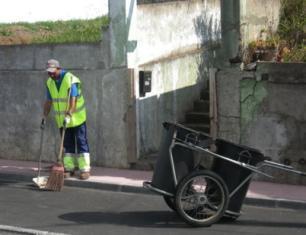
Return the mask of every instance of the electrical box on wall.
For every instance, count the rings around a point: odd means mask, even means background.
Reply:
[[[140,97],[144,97],[147,92],[151,92],[151,88],[152,84],[151,85],[152,77],[152,72],[150,71],[139,71],[139,91]]]

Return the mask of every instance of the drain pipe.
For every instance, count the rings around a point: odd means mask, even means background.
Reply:
[[[209,107],[210,127],[210,134],[214,141],[217,137],[218,125],[218,118],[217,113],[218,115],[217,108],[217,98],[216,79],[216,75],[217,69],[215,68],[210,68],[209,71],[209,100],[210,104]]]

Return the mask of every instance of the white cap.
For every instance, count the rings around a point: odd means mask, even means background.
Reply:
[[[47,63],[47,67],[46,71],[49,72],[51,72],[52,73],[56,71],[56,69],[60,68],[60,66],[59,61],[58,61],[54,59],[50,59],[50,61],[49,59]]]

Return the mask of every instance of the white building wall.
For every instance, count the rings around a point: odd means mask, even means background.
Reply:
[[[212,20],[218,23],[220,19],[220,0],[192,0],[190,1],[185,1],[169,2],[157,4],[148,4],[138,5],[137,14],[137,31],[135,32],[137,36],[137,56],[136,60],[139,65],[167,56],[173,55],[179,50],[201,47],[202,39],[198,32],[196,24],[196,20],[204,17]]]

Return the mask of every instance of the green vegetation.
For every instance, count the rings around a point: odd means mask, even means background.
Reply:
[[[23,23],[23,22],[8,24],[0,24],[0,45],[24,44],[61,43],[70,43],[93,42],[97,42],[101,41],[102,37],[102,29],[108,27],[109,23],[109,19],[106,15],[95,19],[85,20],[53,21],[40,22],[32,23]]]
[[[244,61],[247,63],[258,59],[266,61],[274,60],[278,62],[306,62],[306,48],[305,44],[306,36],[306,0],[281,0],[280,18],[277,32],[272,32],[271,28],[261,30],[259,39],[249,43]]]
[[[302,44],[303,44],[303,40],[306,32],[306,0],[282,0],[282,7],[280,16],[280,20],[278,28],[278,33],[281,39],[286,40],[290,47],[293,48]]]
[[[290,52],[285,54],[283,58],[284,62],[306,62],[306,47],[305,45],[302,47],[298,46],[292,49],[291,50]]]
[[[284,46],[288,49],[286,54],[285,52],[283,56],[283,61],[288,62],[292,61],[293,62],[306,62],[306,48],[305,44],[306,30],[306,0],[282,0],[282,7],[278,29],[278,34]]]

